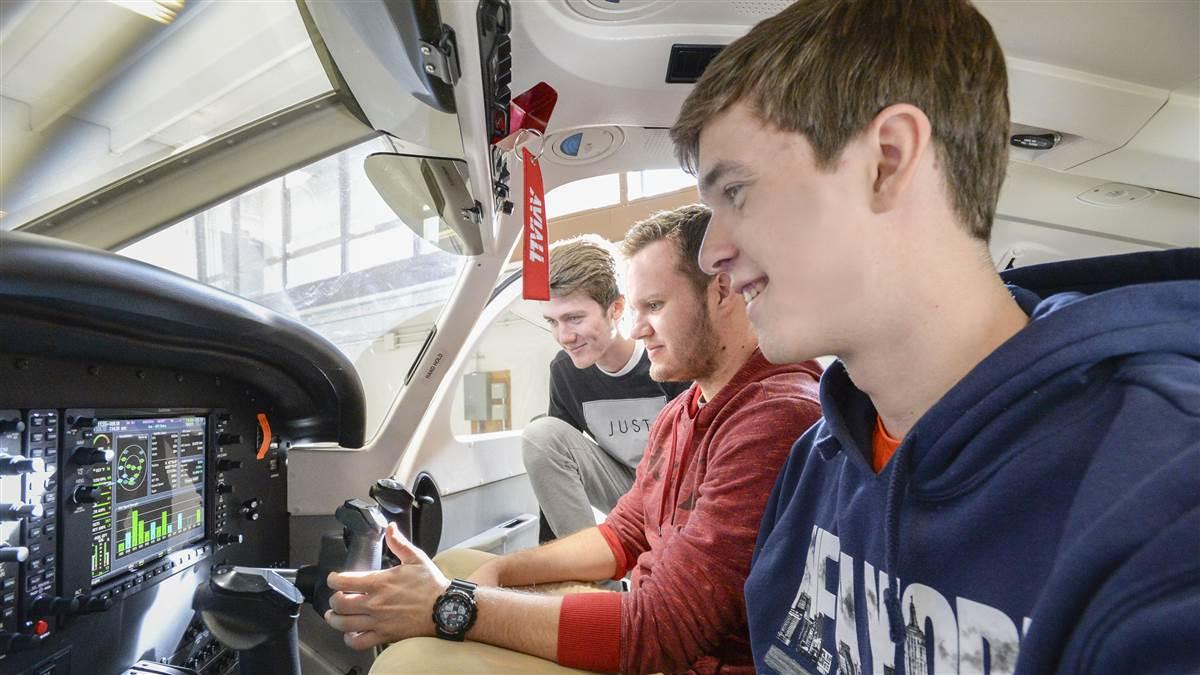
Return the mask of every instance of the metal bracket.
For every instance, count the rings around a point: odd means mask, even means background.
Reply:
[[[419,42],[419,48],[421,55],[422,67],[427,74],[432,75],[449,85],[453,86],[458,80],[461,73],[459,65],[454,32],[449,26],[443,25],[442,30],[436,44],[425,41]]]

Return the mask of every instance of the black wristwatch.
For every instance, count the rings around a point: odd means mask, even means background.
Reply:
[[[435,625],[437,637],[454,641],[463,641],[466,633],[473,625],[476,619],[477,610],[474,592],[476,584],[458,579],[454,579],[445,592],[435,602],[432,618]]]

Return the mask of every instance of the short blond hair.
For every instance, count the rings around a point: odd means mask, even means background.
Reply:
[[[620,295],[618,254],[614,245],[601,237],[587,234],[551,245],[549,282],[551,294],[555,296],[565,296],[581,291],[594,300],[606,311]]]
[[[892,104],[909,103],[921,109],[930,120],[934,147],[940,162],[953,208],[970,234],[987,242],[1007,166],[1010,119],[1004,55],[989,23],[968,0],[799,0],[775,16],[761,22],[727,47],[711,62],[684,103],[671,135],[681,164],[694,173],[698,169],[699,138],[706,123],[738,102],[745,102],[762,121],[780,130],[802,134],[813,147],[818,168],[832,170],[847,144],[864,129],[879,112]]]
[[[626,258],[630,258],[653,243],[665,240],[671,242],[679,256],[678,268],[691,282],[695,290],[703,296],[711,277],[700,268],[698,257],[711,216],[710,208],[702,204],[692,204],[669,211],[660,211],[634,225],[627,233],[621,244],[621,249]]]

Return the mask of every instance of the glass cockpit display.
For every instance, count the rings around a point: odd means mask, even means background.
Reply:
[[[91,576],[94,584],[134,564],[176,546],[201,538],[204,533],[204,502],[206,471],[206,418],[199,415],[170,418],[98,420],[92,441],[97,449],[112,449],[114,458],[110,464],[96,465],[93,469],[93,483],[98,498],[92,509],[92,545]]]

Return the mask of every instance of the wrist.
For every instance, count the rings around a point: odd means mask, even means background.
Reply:
[[[434,635],[440,638],[455,641],[463,641],[467,632],[474,624],[478,612],[474,594],[477,584],[463,580],[455,579],[448,584],[446,590],[435,600],[431,617],[434,625]]]

